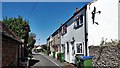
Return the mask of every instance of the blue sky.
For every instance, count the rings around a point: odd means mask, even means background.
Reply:
[[[86,2],[3,2],[2,5],[2,17],[8,16],[6,17],[17,17],[19,15],[23,17],[24,19],[28,20],[30,25],[31,31],[32,33],[33,31],[36,35],[36,42],[37,40],[36,44],[44,44],[46,43],[46,39],[58,28],[59,28],[60,24],[65,22],[66,21],[72,16],[75,11],[76,7],[80,8],[79,9],[85,5],[86,4],[88,3]],[[40,38],[40,42],[39,40]]]

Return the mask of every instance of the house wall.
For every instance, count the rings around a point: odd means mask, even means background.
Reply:
[[[18,46],[21,45],[17,42],[9,38],[7,38],[3,37],[2,40],[2,66],[17,66],[18,62],[17,58],[18,60]]]
[[[0,68],[2,67],[2,33],[0,31]],[[0,23],[0,30],[2,30],[2,23]]]
[[[2,67],[2,33],[0,33],[0,68]]]
[[[61,39],[60,36],[61,36],[60,32],[56,32],[59,30],[55,31],[52,35],[48,41],[47,39],[47,45],[51,47],[50,50],[51,51],[53,51],[60,52],[61,48],[60,50]]]
[[[21,47],[19,46],[21,46],[21,42],[18,36],[16,36],[14,32],[13,32],[9,29],[6,27],[6,25],[1,22],[0,23],[0,31],[3,31],[1,32],[0,33],[1,36],[0,39],[2,43],[2,45],[0,45],[1,46],[0,51],[2,52],[1,55],[1,59],[3,60],[0,60],[1,62],[2,67],[7,66],[18,66],[19,65],[19,61],[18,58],[21,58],[21,53],[20,55],[21,51]]]
[[[52,39],[51,44],[52,42],[51,46],[53,50],[53,51],[57,51],[57,47],[55,43],[56,39],[55,41],[56,37],[55,36],[56,35],[52,36]]]
[[[73,50],[75,50],[74,48],[72,51],[72,47],[73,45],[75,49],[75,44],[76,42],[80,42],[84,43],[85,39],[85,35],[84,32],[85,34],[84,29],[84,24],[85,20],[84,22],[85,16],[85,9],[84,9],[80,12],[73,18],[69,21],[66,23],[67,27],[67,33],[65,35],[61,36],[61,44],[64,45],[65,45],[65,61],[69,62],[70,63],[74,63],[75,59],[75,54],[73,54]],[[76,29],[74,29],[74,24],[77,22],[75,20],[76,16],[81,15],[82,13],[83,15],[83,26],[80,27]],[[74,41],[75,40],[73,44],[70,43],[73,41],[72,38],[74,38]],[[67,49],[67,43],[69,44],[68,47],[69,46]],[[69,47],[69,52],[67,52],[67,50]],[[63,52],[63,51],[62,50],[62,52]]]
[[[48,42],[49,47],[50,45],[50,50],[51,52],[54,51],[53,46],[52,48],[53,44],[53,37],[51,36],[49,41]]]
[[[57,50],[59,53],[60,49],[60,43],[61,41],[59,36],[58,38],[58,32],[54,37],[54,46],[55,44],[57,46]]]
[[[46,43],[48,44],[46,44],[47,46],[47,50],[49,47],[49,41],[48,39]]]
[[[58,32],[55,36],[55,44],[60,44],[60,37],[58,37]]]
[[[74,36],[75,42],[83,42],[84,39],[84,22],[83,22],[83,26],[77,29],[74,29],[75,17],[69,21],[67,24],[68,27],[67,27],[67,33],[65,35],[61,36],[61,44],[65,44],[66,42],[70,42]],[[85,10],[81,11],[78,15],[80,14],[84,14],[85,15],[84,11],[85,12]],[[84,16],[84,17],[86,17]],[[83,21],[84,21],[84,20]]]
[[[118,39],[118,1],[116,0],[98,0],[94,2],[90,5],[91,4],[87,5],[87,17],[88,21],[87,19],[88,29],[88,45],[100,45],[100,43],[103,37],[105,38],[103,39],[107,38],[107,41],[105,42],[110,41],[112,40],[110,39],[116,40],[114,39]],[[95,14],[95,22],[96,22],[100,25],[93,24],[92,20],[92,16],[91,12],[93,11],[95,5],[96,9],[96,11],[102,11],[100,12],[102,13],[98,14],[99,13]]]
[[[61,37],[60,39],[61,33],[59,31],[55,36],[55,44],[57,44],[58,50],[59,53],[61,51],[60,47],[61,41]]]

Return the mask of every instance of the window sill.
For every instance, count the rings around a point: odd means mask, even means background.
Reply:
[[[74,29],[77,29],[83,26],[83,24],[76,26],[74,26]]]
[[[75,53],[78,54],[83,55],[83,53]]]

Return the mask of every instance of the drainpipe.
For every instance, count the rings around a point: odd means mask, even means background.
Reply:
[[[85,11],[85,26],[84,24],[85,34],[85,56],[87,56],[87,49],[88,51],[87,46],[87,41],[88,41],[87,37],[88,35],[87,30],[87,26],[86,22],[87,23],[86,19],[87,21],[86,16],[87,18],[86,14],[87,6],[86,4]]]

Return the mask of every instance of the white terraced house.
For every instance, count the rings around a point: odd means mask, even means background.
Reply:
[[[64,53],[65,53],[65,61],[69,62],[70,63],[75,63],[75,56],[77,55],[84,56],[89,55],[89,51],[88,47],[91,45],[100,45],[100,43],[103,37],[108,39],[106,40],[109,41],[112,39],[115,40],[113,39],[118,39],[118,33],[119,35],[118,26],[118,1],[116,0],[94,0],[94,1],[86,5],[78,11],[78,7],[76,10],[76,11],[73,16],[62,25],[64,27],[62,27],[61,44],[61,52]]]
[[[79,10],[80,9],[76,8],[76,11],[71,18],[64,23],[60,28],[55,31],[55,34],[58,30],[60,34],[59,39],[59,45],[55,45],[58,47],[60,46],[59,52],[60,50],[60,52],[65,54],[65,61],[71,63],[75,63],[75,56],[79,55],[80,56],[88,56],[89,54],[89,49],[88,47],[92,45],[100,45],[100,43],[103,37],[108,39],[107,40],[107,41],[111,41],[111,39],[116,40],[114,39],[120,40],[120,29],[119,31],[120,27],[118,29],[118,24],[120,25],[120,23],[118,23],[118,19],[119,17],[120,19],[120,13],[118,17],[118,2],[120,6],[120,4],[118,0],[94,0],[94,1],[89,3]],[[52,53],[52,50],[56,50],[54,49],[52,49],[52,42],[47,45],[51,48],[50,49]],[[50,38],[48,38],[48,42],[50,42]],[[52,37],[54,38],[54,36]],[[57,35],[56,36],[57,38]],[[55,40],[53,41],[54,42]]]

